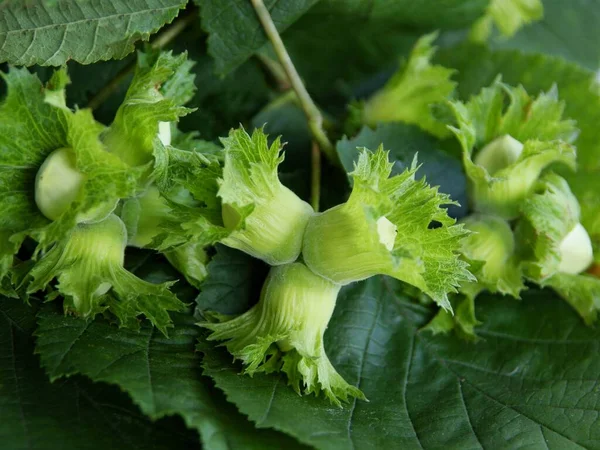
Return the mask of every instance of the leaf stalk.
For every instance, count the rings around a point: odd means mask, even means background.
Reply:
[[[308,120],[309,127],[314,138],[318,144],[320,149],[330,161],[337,166],[342,166],[334,147],[323,129],[323,118],[320,111],[312,99],[300,77],[291,59],[279,34],[268,10],[264,4],[263,0],[251,0],[256,13],[260,21],[267,36],[272,44],[276,54],[289,80],[290,84],[297,95],[301,106]]]

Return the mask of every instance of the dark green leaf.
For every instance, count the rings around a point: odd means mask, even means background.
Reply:
[[[133,51],[135,42],[139,40],[147,40],[150,35],[174,19],[188,0],[126,0],[77,2],[75,7],[73,1],[59,0],[51,3],[43,0],[6,0],[0,7],[0,61],[27,66],[36,64],[59,66],[70,60],[88,64],[101,60],[122,58]]]
[[[86,375],[95,381],[102,381],[117,385],[129,394],[144,413],[154,419],[173,414],[180,414],[188,426],[199,431],[203,443],[208,449],[227,448],[278,448],[278,444],[284,437],[275,433],[254,431],[252,426],[212,388],[210,380],[202,378],[199,357],[194,351],[194,346],[200,330],[194,325],[194,319],[188,316],[178,315],[175,319],[177,326],[170,334],[170,339],[166,339],[149,327],[143,327],[139,333],[117,328],[102,320],[87,322],[71,317],[66,317],[49,308],[44,308],[38,315],[39,326],[36,352],[40,354],[43,367],[53,379],[78,373]]]
[[[583,326],[579,318],[563,301],[546,291],[530,292],[521,303],[491,296],[478,299],[477,315],[485,324],[478,330],[482,340],[474,345],[452,336],[433,337],[431,333],[417,331],[430,316],[429,310],[408,302],[396,294],[398,283],[386,278],[373,278],[367,281],[344,288],[326,336],[327,354],[343,377],[363,390],[370,402],[356,401],[342,409],[333,408],[325,401],[311,397],[299,398],[280,376],[242,376],[224,351],[205,345],[205,371],[238,407],[261,427],[271,427],[288,432],[302,441],[323,449],[380,448],[510,449],[519,448],[548,448],[553,449],[600,448],[598,425],[600,393],[596,387],[600,363],[596,357],[600,344],[600,332]]]
[[[216,59],[216,69],[221,75],[225,75],[243,63],[267,42],[267,38],[252,5],[250,0],[231,0],[224,2],[217,0],[194,0],[200,8],[203,28],[209,33],[209,53]],[[265,5],[269,10],[271,16],[279,31],[282,32],[293,23],[319,0],[265,0]]]
[[[256,432],[248,421],[213,388],[210,379],[202,377],[199,355],[193,350],[200,331],[191,315],[178,314],[173,316],[176,326],[170,334],[170,339],[165,338],[152,327],[143,324],[139,332],[118,328],[104,320],[86,321],[63,316],[50,306],[42,308],[38,315],[37,341],[36,352],[40,354],[42,365],[53,380],[81,373],[94,380],[115,384],[128,393],[144,413],[154,419],[174,414],[180,414],[188,426],[199,431],[203,443],[208,449],[237,448],[251,449],[278,448],[278,442],[286,442],[292,449],[297,443],[277,433],[262,431]],[[174,269],[148,252],[137,252],[132,254],[128,264],[137,275],[150,282],[163,282],[173,278]]]
[[[281,181],[303,199],[308,201],[310,193],[311,136],[306,117],[299,105],[295,94],[288,92],[277,98],[262,109],[252,120],[252,125],[256,128],[264,127],[264,131],[269,134],[270,142],[281,134],[284,145],[285,159],[279,169]]]
[[[142,449],[155,450],[166,450],[174,448],[197,448],[197,441],[192,433],[187,432],[179,420],[167,419],[152,423],[117,388],[101,384],[93,384],[83,378],[75,377],[68,381],[51,384],[40,367],[38,358],[33,355],[34,347],[31,333],[35,325],[35,309],[17,300],[1,297],[0,302],[0,440],[4,449],[17,449],[42,450],[63,448],[68,449],[102,450],[108,448],[116,450]]]
[[[264,126],[265,132],[269,134],[270,140],[281,135],[284,145],[285,159],[279,169],[279,177],[283,184],[292,190],[305,201],[309,201],[311,185],[311,149],[312,139],[305,114],[302,110],[294,93],[288,91],[275,99],[262,109],[252,120],[252,125],[257,128]],[[320,205],[323,210],[346,201],[349,190],[343,188],[345,181],[345,176],[338,168],[326,163],[327,159],[323,158],[321,181],[321,198]]]
[[[434,137],[422,131],[416,127],[400,123],[392,123],[378,126],[375,131],[365,126],[358,135],[351,139],[344,138],[337,143],[337,150],[343,165],[347,172],[351,172],[359,154],[358,148],[363,147],[374,149],[383,144],[384,148],[390,151],[390,160],[395,162],[393,174],[400,173],[410,166],[416,153],[421,167],[417,173],[417,179],[424,176],[429,184],[440,187],[440,192],[449,194],[452,200],[459,202],[461,206],[451,206],[447,209],[452,217],[461,217],[465,215],[467,210],[466,180],[460,161],[452,157],[441,149],[440,142]]]
[[[237,70],[222,78],[214,74],[214,63],[209,56],[191,54],[190,58],[198,62],[193,70],[196,74],[196,84],[199,88],[194,97],[187,106],[199,109],[180,120],[182,130],[198,131],[202,139],[211,140],[227,136],[228,131],[242,123],[247,123],[250,119],[266,102],[270,93],[263,74],[255,61],[249,61]]]
[[[600,39],[600,30],[597,25],[600,20],[600,7],[598,3],[585,0],[572,0],[568,2],[561,0],[543,0],[544,10],[544,16],[541,20],[524,27],[512,39],[504,39],[499,36],[491,42],[494,48],[509,49],[517,49],[531,53],[543,53],[560,56],[595,71],[600,67],[600,51],[596,44]]]
[[[218,244],[216,254],[208,265],[209,274],[196,301],[200,310],[210,310],[225,314],[240,314],[248,310],[257,299],[263,282],[267,274],[268,268],[265,264],[240,251]]]
[[[421,35],[436,29],[462,28],[469,25],[484,13],[489,0],[385,0],[368,2],[360,0],[339,1],[335,0],[322,0],[285,32],[283,39],[294,63],[307,85],[310,92],[317,95],[324,107],[331,110],[331,100],[336,98],[335,94],[350,97],[354,84],[385,69],[393,69],[399,61],[400,57],[408,54],[414,43]]]

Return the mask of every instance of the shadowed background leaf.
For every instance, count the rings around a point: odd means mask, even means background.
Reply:
[[[199,354],[194,351],[195,344],[200,332],[191,314],[174,314],[173,319],[176,324],[168,339],[146,324],[137,332],[119,328],[102,319],[88,322],[72,317],[66,317],[51,306],[44,306],[37,315],[38,322],[36,351],[40,356],[42,365],[50,377],[58,383],[74,374],[83,374],[95,381],[101,381],[116,385],[126,392],[145,414],[154,419],[174,414],[180,415],[190,428],[198,430],[205,449],[278,449],[282,445],[291,448],[303,448],[291,438],[271,431],[256,431],[250,423],[214,388],[210,379],[202,376]],[[153,257],[151,252],[139,251],[130,259],[131,269],[139,276],[150,282],[163,282],[177,277],[176,271],[163,260]],[[179,293],[183,300],[193,298],[194,293],[180,286]],[[179,285],[187,284],[180,280]]]
[[[51,384],[39,365],[39,358],[33,354],[34,348],[32,333],[35,327],[35,309],[18,300],[1,297],[0,302],[0,438],[3,448],[42,450],[52,448],[73,448],[90,450],[113,449],[135,449],[166,450],[175,447],[199,449],[197,438],[194,433],[187,430],[179,419],[169,418],[152,423],[117,387],[93,383],[82,377],[76,377]]]

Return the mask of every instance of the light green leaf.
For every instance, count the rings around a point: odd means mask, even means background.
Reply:
[[[46,248],[69,233],[72,228],[99,208],[114,206],[118,198],[130,195],[135,191],[141,171],[130,170],[116,157],[105,151],[98,137],[103,127],[95,121],[88,110],[79,110],[74,113],[59,104],[64,97],[65,72],[52,78],[49,87],[45,89],[36,76],[31,74],[25,69],[13,69],[3,75],[9,92],[0,108],[0,208],[3,212],[0,218],[0,231],[7,240],[0,250],[2,263],[0,278],[4,276],[24,238],[29,235],[38,241],[40,250]],[[46,159],[54,150],[68,147],[73,155],[75,170],[84,176],[71,205],[52,222],[44,217],[36,204],[35,195],[54,195],[58,185],[43,187],[36,194],[36,175]]]
[[[448,212],[451,217],[461,217],[467,213],[467,205],[466,179],[460,160],[449,155],[443,148],[441,141],[413,126],[400,123],[381,124],[373,130],[368,127],[363,127],[360,132],[352,139],[344,138],[336,143],[336,148],[346,172],[351,172],[358,159],[361,147],[376,148],[381,144],[390,151],[390,158],[394,163],[392,174],[397,174],[411,165],[416,155],[419,162],[419,167],[416,173],[416,178],[425,178],[430,185],[439,187],[440,191],[447,194],[460,205],[448,205]]]
[[[33,0],[25,2],[18,0],[6,0],[0,7],[0,15],[4,18],[0,23],[0,60],[13,64],[29,66],[34,64],[59,66],[72,59],[83,64],[89,64],[101,60],[120,59],[133,51],[135,42],[139,40],[148,40],[150,35],[174,19],[187,2],[183,0],[119,0],[108,2],[78,2],[76,8],[68,2],[59,1],[50,3],[44,0]]]
[[[64,297],[64,313],[72,313],[88,320],[107,309],[117,316],[121,326],[136,329],[140,326],[136,318],[143,313],[164,335],[172,324],[168,311],[181,311],[185,306],[168,290],[172,283],[155,284],[146,282],[138,278],[123,267],[127,237],[125,226],[117,216],[112,215],[103,221],[95,224],[79,224],[66,239],[58,242],[34,264],[24,280],[27,293],[33,293],[45,289],[53,279],[57,279],[56,291],[49,295],[47,300],[55,300],[61,293]]]
[[[538,182],[533,193],[525,200],[521,209],[522,218],[517,229],[517,236],[520,241],[517,247],[521,249],[521,258],[526,261],[526,275],[539,283],[558,271],[563,257],[561,250],[561,244],[565,238],[579,222],[580,216],[579,203],[571,191],[566,180],[553,173],[547,173]]]
[[[115,119],[103,136],[103,141],[111,153],[115,154],[132,167],[143,165],[153,160],[155,154],[165,150],[157,136],[159,122],[173,122],[192,111],[182,105],[191,98],[194,91],[193,78],[189,71],[193,65],[187,58],[187,52],[175,56],[170,52],[151,52],[147,54],[142,53],[138,55],[136,71],[125,98],[118,110]]]
[[[578,152],[578,165],[586,170],[593,170],[600,167],[600,160],[597,156],[600,152],[600,130],[596,125],[600,119],[600,93],[593,73],[578,66],[561,59],[543,55],[529,55],[516,51],[489,51],[485,47],[466,45],[442,51],[438,54],[440,64],[457,69],[458,92],[463,101],[476,94],[483,88],[490,85],[501,73],[504,83],[511,85],[522,85],[532,96],[551,91],[556,84],[564,109],[564,116],[574,120],[580,132],[575,142]]]
[[[509,223],[500,217],[480,214],[472,214],[462,221],[466,229],[473,232],[462,241],[462,251],[465,259],[471,263],[471,269],[476,278],[475,282],[462,284],[459,290],[469,298],[473,299],[481,292],[485,290],[494,293],[509,295],[516,298],[520,298],[520,292],[525,289],[521,264],[518,253],[518,245]]]
[[[480,338],[476,335],[475,331],[482,323],[475,317],[475,298],[472,296],[455,296],[451,301],[454,313],[452,314],[445,310],[440,309],[434,317],[422,330],[431,332],[435,335],[448,333],[452,331],[456,332],[459,337],[469,341],[478,341]]]
[[[558,90],[555,86],[533,98],[522,85],[515,87],[502,83],[499,76],[489,87],[482,88],[478,95],[471,97],[467,103],[458,102],[452,102],[459,129],[455,131],[462,145],[472,152],[499,137],[509,135],[523,143],[529,140],[539,140],[544,141],[563,140],[571,143],[577,136],[578,132],[575,121],[570,119],[563,119],[566,101],[558,99]]]
[[[521,302],[508,302],[486,295],[477,300],[477,317],[485,323],[478,331],[481,340],[473,345],[453,336],[435,336],[418,330],[430,317],[430,311],[397,295],[399,286],[394,280],[378,277],[343,288],[337,307],[325,337],[326,351],[333,364],[344,378],[364,391],[370,402],[357,401],[343,409],[331,408],[327,401],[297,396],[278,375],[256,375],[252,378],[239,374],[240,365],[231,364],[228,352],[215,348],[205,348],[204,370],[237,406],[261,428],[269,427],[284,431],[319,449],[336,450],[359,448],[443,448],[460,449],[491,448],[501,450],[527,447],[557,449],[600,448],[600,438],[596,432],[600,394],[594,388],[600,363],[595,355],[600,346],[600,331],[580,326],[580,318],[562,301],[547,291],[533,291],[526,294]]]
[[[172,266],[174,267],[184,276],[188,283],[199,289],[208,274],[207,264],[210,258],[204,246],[198,243],[191,242],[186,243],[164,252],[164,255]]]
[[[177,127],[172,127],[172,140],[171,144],[174,148],[186,151],[198,152],[204,154],[204,155],[213,154],[218,156],[222,154],[222,148],[216,144],[199,138],[200,134],[197,131],[185,132],[180,131]]]
[[[303,246],[303,258],[309,268],[320,275],[337,283],[346,284],[378,274],[386,274],[415,286],[433,298],[441,306],[450,309],[447,293],[456,292],[460,283],[475,279],[467,269],[468,264],[459,259],[461,240],[469,233],[460,225],[454,225],[454,221],[441,206],[454,203],[448,196],[431,187],[423,179],[415,180],[416,158],[410,168],[398,175],[390,177],[393,164],[389,162],[388,155],[381,145],[375,153],[363,148],[351,176],[354,182],[353,189],[348,202],[311,217],[305,234]],[[432,223],[440,226],[431,227]]]
[[[174,447],[194,449],[198,448],[197,436],[187,430],[180,421],[170,418],[152,422],[116,387],[93,383],[81,377],[74,377],[67,381],[51,384],[39,365],[39,358],[34,355],[34,342],[31,334],[35,328],[36,308],[26,305],[22,301],[0,297],[0,377],[2,384],[0,391],[0,439],[4,448],[38,450],[65,448],[71,449],[104,450],[108,448],[116,450],[130,450],[135,447],[151,450],[168,450]],[[66,319],[60,315],[55,314],[61,321]]]
[[[136,207],[139,212],[131,211],[133,218],[130,223],[143,222],[154,214],[155,227],[151,234],[153,238],[149,246],[163,252],[190,242],[201,247],[212,245],[231,233],[223,226],[221,204],[217,196],[219,188],[218,181],[223,173],[219,158],[213,154],[206,155],[193,151],[180,150],[169,146],[156,161],[154,174],[160,196],[155,204],[146,213],[142,207],[146,201],[142,200]],[[215,146],[211,144],[208,149],[212,152]]]
[[[516,84],[522,83],[529,93],[534,94],[545,91],[556,85],[565,104],[565,116],[576,120],[580,133],[575,142],[577,149],[578,172],[564,175],[582,206],[582,223],[590,233],[594,243],[600,242],[598,230],[596,223],[598,215],[597,191],[600,191],[600,177],[597,172],[600,166],[600,129],[597,125],[600,121],[600,94],[594,74],[576,65],[557,58],[541,55],[528,55],[515,51],[490,51],[482,47],[474,46],[464,46],[440,53],[441,64],[457,69],[458,91],[462,99],[467,99],[492,82],[502,72],[505,83]]]
[[[223,217],[224,225],[231,233],[220,241],[227,246],[239,249],[272,265],[285,264],[296,260],[300,253],[303,233],[309,218],[314,212],[311,206],[297,196],[279,180],[277,169],[284,157],[281,152],[282,146],[279,136],[269,145],[267,135],[260,129],[255,129],[250,136],[242,127],[231,131],[228,137],[221,139],[224,147],[225,159],[222,178],[219,182],[219,196],[223,205]]]
[[[471,33],[471,38],[479,42],[483,42],[487,40],[491,34],[493,25],[497,27],[504,37],[511,37],[521,28],[530,23],[542,19],[544,15],[544,8],[542,0],[491,0],[488,7],[485,15],[474,24]]]
[[[437,36],[435,32],[419,39],[415,45],[407,61],[401,64],[398,70],[382,88],[366,101],[362,107],[362,121],[372,127],[381,122],[394,122],[398,121],[417,125],[426,131],[439,137],[446,137],[449,133],[447,127],[433,115],[432,105],[446,101],[451,95],[455,87],[455,82],[450,80],[454,71],[439,65],[431,65],[431,59],[437,49],[431,45]]]
[[[496,81],[489,87],[482,89],[480,93],[465,103],[457,101],[451,103],[458,127],[451,127],[462,147],[464,167],[470,183],[472,201],[475,211],[498,215],[507,219],[514,219],[518,214],[521,204],[531,191],[534,184],[545,167],[553,163],[562,163],[571,169],[575,169],[575,148],[567,143],[577,137],[573,120],[562,120],[564,104],[558,101],[556,89],[540,94],[534,101],[522,87],[513,88]],[[504,106],[506,97],[509,101],[508,107]]]
[[[196,75],[193,70],[196,62],[187,58],[187,51],[175,57],[171,61],[173,72],[167,80],[160,86],[160,93],[166,98],[171,100],[177,105],[184,105],[190,102],[196,93],[197,88],[195,82]],[[150,48],[144,53],[138,53],[138,58],[140,67],[144,67],[149,71],[152,66],[156,67],[161,64],[160,60],[166,57],[160,52]]]
[[[597,263],[600,259],[600,196],[598,196],[598,191],[600,184],[597,173],[593,171],[585,172],[580,172],[567,178],[571,189],[578,199],[581,210],[581,222],[589,234],[593,244],[594,250],[594,256]]]
[[[303,264],[298,262],[271,268],[258,303],[245,313],[233,318],[223,318],[219,323],[203,322],[199,324],[213,332],[206,339],[222,341],[234,358],[242,361],[245,367],[244,373],[252,376],[257,373],[284,372],[291,387],[300,395],[307,394],[324,395],[335,405],[339,406],[355,398],[365,400],[363,393],[355,387],[348,384],[337,372],[328,359],[323,344],[323,337],[334,309],[340,286],[315,274]],[[200,344],[199,349],[203,348],[205,344]]]

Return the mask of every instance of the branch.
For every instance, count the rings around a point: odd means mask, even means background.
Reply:
[[[312,142],[311,157],[312,168],[311,173],[311,205],[316,213],[319,211],[320,199],[321,173],[320,154],[319,145],[314,141]]]
[[[329,140],[323,128],[323,118],[320,111],[317,107],[307,91],[292,61],[265,5],[262,0],[251,0],[257,15],[266,33],[274,48],[276,54],[289,80],[290,84],[297,95],[303,110],[308,120],[309,127],[314,138],[320,148],[331,162],[341,167],[339,158],[332,144]]]
[[[93,110],[98,108],[103,103],[115,92],[126,78],[135,70],[136,63],[135,59],[118,72],[113,79],[112,79],[96,93],[88,103],[86,107]],[[173,24],[159,33],[150,45],[152,49],[158,50],[163,48],[171,42],[192,23],[197,17],[196,11],[194,10],[176,19]]]
[[[257,53],[256,56],[268,72],[271,77],[273,78],[277,85],[277,89],[280,91],[285,92],[291,89],[287,76],[283,68],[278,62],[273,60],[267,56],[261,53]]]

